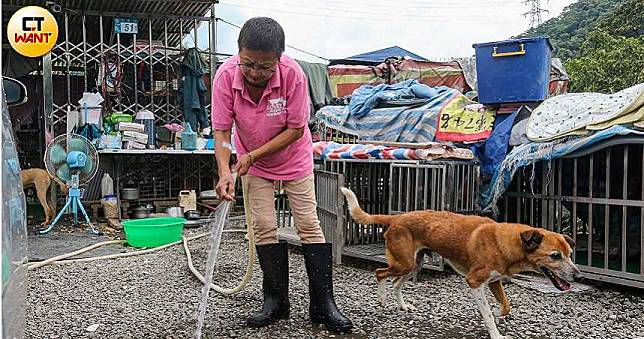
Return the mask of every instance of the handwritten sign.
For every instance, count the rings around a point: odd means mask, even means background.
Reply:
[[[439,141],[451,141],[462,142],[482,140],[487,138],[491,133],[495,119],[496,111],[489,107],[478,104],[468,99],[464,96],[458,96],[446,105],[439,113],[438,127],[435,138]]]

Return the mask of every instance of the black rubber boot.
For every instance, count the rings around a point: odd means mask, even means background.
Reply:
[[[332,276],[332,252],[330,243],[318,243],[316,244],[303,244],[303,249],[306,267],[309,280],[309,284],[310,304],[309,309],[311,321],[316,324],[324,324],[329,331],[340,333],[348,332],[352,329],[353,325],[350,319],[343,315],[337,307],[334,298]]]
[[[257,245],[256,248],[258,258],[263,274],[263,280],[262,284],[264,300],[261,311],[253,312],[246,321],[249,327],[262,327],[273,323],[279,319],[286,319],[289,315],[290,304],[288,298],[288,249],[286,241],[274,244]]]

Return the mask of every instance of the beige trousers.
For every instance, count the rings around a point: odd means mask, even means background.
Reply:
[[[325,239],[317,215],[317,206],[314,183],[314,174],[309,176],[291,181],[283,181],[283,186],[288,198],[290,207],[292,211],[296,229],[303,244],[316,243],[324,243]],[[252,222],[255,234],[255,244],[264,244],[277,243],[277,225],[275,205],[275,181],[251,175],[246,175],[241,179],[247,181],[248,189],[248,207]]]

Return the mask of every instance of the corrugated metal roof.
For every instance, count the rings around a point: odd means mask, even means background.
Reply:
[[[176,16],[201,16],[207,13],[212,5],[219,2],[217,0],[59,0],[53,1],[64,9],[73,10],[113,13],[127,13],[135,15]],[[32,5],[43,6],[46,1],[40,0],[2,0],[3,7],[8,6],[24,7]]]
[[[139,17],[139,38],[148,40],[148,33],[149,21],[152,20],[152,40],[163,40],[165,28],[167,24],[169,46],[177,45],[181,37],[194,28],[195,22],[199,23],[209,12],[211,8],[219,0],[59,0],[54,2],[62,7],[62,13],[53,13],[57,18],[62,35],[64,34],[64,13],[68,14],[68,24],[71,41],[82,41],[82,30],[77,29],[82,23],[82,14],[86,14],[86,25],[95,29],[88,29],[86,39],[95,41],[99,40],[99,17],[103,15],[104,40],[111,30],[113,17]],[[45,0],[2,0],[4,17],[8,18],[12,12],[22,7],[34,5],[43,7]]]

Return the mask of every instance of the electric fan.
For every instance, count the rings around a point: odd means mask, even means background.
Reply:
[[[53,221],[46,229],[37,232],[43,234],[50,232],[68,207],[71,207],[74,218],[74,224],[78,224],[78,210],[80,209],[91,231],[98,233],[94,228],[81,202],[82,194],[81,186],[86,185],[95,175],[98,169],[99,161],[97,150],[88,139],[80,135],[71,133],[58,136],[49,143],[45,152],[44,161],[46,169],[50,176],[58,182],[66,185],[69,189],[68,195],[65,206],[61,210]]]

